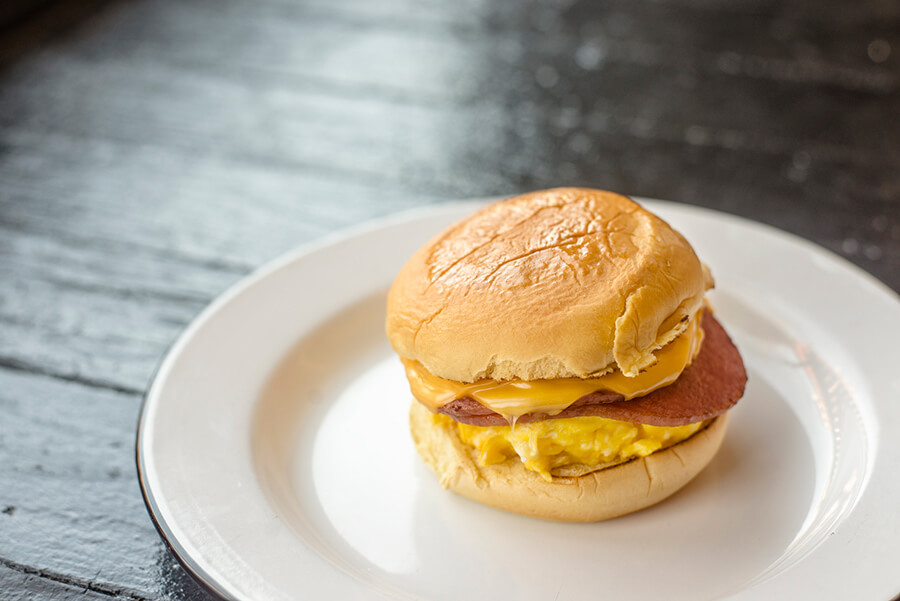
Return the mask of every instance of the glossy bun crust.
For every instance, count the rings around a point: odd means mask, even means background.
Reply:
[[[707,465],[719,449],[727,427],[727,413],[715,418],[710,425],[682,442],[644,457],[576,477],[559,477],[548,483],[537,473],[527,470],[516,457],[499,464],[483,467],[478,464],[476,450],[462,442],[455,427],[434,423],[431,412],[415,401],[410,412],[410,427],[417,451],[429,467],[439,476],[441,485],[471,499],[502,510],[549,520],[575,522],[591,522],[613,518],[645,508],[665,499],[684,486]]]
[[[420,361],[431,374],[457,381],[586,377],[617,369],[630,376],[655,362],[653,353],[685,329],[687,317],[696,312],[713,280],[686,240],[665,222],[622,195],[592,189],[562,188],[526,194],[487,206],[441,233],[418,251],[402,269],[389,292],[386,330],[391,343],[401,357]]]

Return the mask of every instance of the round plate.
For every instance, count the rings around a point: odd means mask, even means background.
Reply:
[[[146,398],[137,439],[139,473],[147,505],[164,538],[191,573],[227,599],[263,601],[295,598],[476,600],[679,599],[888,599],[900,591],[900,477],[900,409],[896,341],[900,335],[900,303],[891,291],[857,268],[814,245],[768,227],[710,211],[655,201],[642,201],[682,232],[714,272],[718,285],[709,298],[743,354],[750,375],[746,395],[734,410],[724,445],[709,467],[683,490],[659,506],[596,525],[552,523],[500,512],[443,490],[415,453],[406,425],[410,396],[401,367],[383,334],[385,294],[396,273],[414,251],[442,228],[472,212],[480,202],[445,205],[369,225],[283,257],[245,279],[217,300],[187,329],[162,363]]]

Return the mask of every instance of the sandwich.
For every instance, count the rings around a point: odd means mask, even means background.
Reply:
[[[471,499],[507,511],[550,520],[588,522],[616,517],[653,505],[681,489],[713,459],[727,430],[728,412],[743,395],[747,375],[740,355],[704,296],[713,286],[712,276],[685,238],[661,219],[623,195],[593,189],[561,188],[521,195],[486,206],[441,233],[416,252],[402,268],[388,293],[386,332],[405,369],[413,398],[409,425],[417,451],[445,487]]]

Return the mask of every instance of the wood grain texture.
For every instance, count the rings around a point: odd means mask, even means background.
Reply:
[[[24,370],[0,368],[0,412],[3,416],[3,436],[0,442],[2,491],[0,495],[0,522],[4,543],[0,565],[25,575],[48,579],[66,585],[122,599],[178,598],[185,592],[202,599],[199,587],[177,565],[158,536],[145,511],[136,478],[133,455],[134,431],[141,394],[113,391],[104,387],[69,381]]]
[[[30,601],[34,599],[52,599],[56,601],[68,601],[72,600],[87,601],[96,601],[114,599],[127,599],[131,601],[144,601],[139,597],[132,597],[123,595],[118,591],[98,591],[92,590],[92,584],[88,582],[78,582],[64,576],[55,574],[42,570],[38,570],[19,564],[0,564],[0,595],[6,601]]]
[[[702,0],[519,2],[484,0],[257,0],[66,1],[30,29],[0,35],[0,189],[0,594],[1,598],[173,600],[208,598],[166,550],[144,510],[134,472],[132,450],[141,394],[168,345],[207,303],[256,266],[335,230],[404,209],[456,198],[512,193],[557,185],[589,185],[705,206],[775,225],[840,253],[900,292],[900,9],[894,1]]]

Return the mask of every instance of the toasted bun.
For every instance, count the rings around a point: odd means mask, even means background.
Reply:
[[[683,487],[707,465],[720,447],[727,425],[727,413],[718,417],[706,428],[680,443],[638,459],[576,477],[562,477],[548,483],[537,473],[527,470],[519,460],[514,458],[500,464],[483,467],[477,463],[477,451],[460,440],[456,428],[435,423],[430,412],[415,401],[410,411],[410,427],[417,450],[429,467],[438,475],[443,486],[471,499],[510,512],[554,521],[587,522],[605,520],[642,509],[661,501]]]
[[[617,368],[630,377],[656,361],[653,352],[669,342],[687,327],[684,318],[696,312],[713,280],[686,240],[666,223],[624,196],[591,189],[561,188],[523,195],[487,206],[438,235],[416,253],[401,270],[389,292],[386,329],[391,343],[401,357],[420,361],[431,374],[457,381],[587,377]]]

